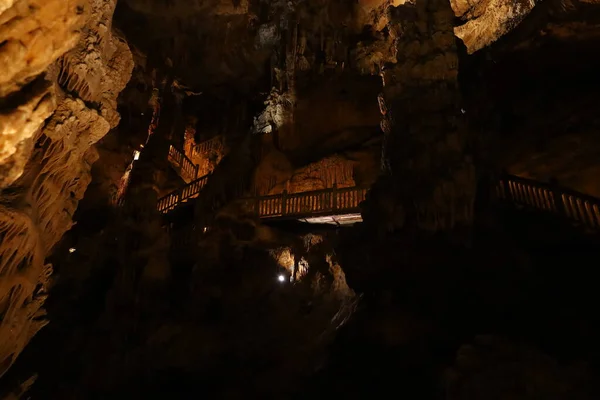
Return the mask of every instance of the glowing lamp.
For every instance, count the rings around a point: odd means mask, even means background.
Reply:
[[[280,274],[278,277],[279,282],[283,282],[282,283],[286,280],[285,279],[284,275]]]
[[[140,151],[136,150],[134,152],[134,160],[138,160],[140,156]]]
[[[76,248],[72,248],[74,247],[68,249],[69,253],[74,253],[76,250]]]

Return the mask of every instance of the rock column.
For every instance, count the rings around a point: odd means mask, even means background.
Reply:
[[[453,13],[448,2],[443,0],[418,0],[416,5],[404,5],[389,8],[389,30],[393,39],[398,63],[385,66],[381,74],[384,88],[378,99],[383,117],[381,126],[385,136],[382,158],[383,177],[373,189],[371,205],[365,213],[365,220],[390,231],[409,228],[429,232],[449,231],[461,226],[471,226],[475,190],[475,176],[472,158],[469,154],[469,135],[465,123],[458,83],[458,62],[456,42],[453,32]]]

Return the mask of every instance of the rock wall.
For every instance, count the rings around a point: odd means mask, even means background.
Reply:
[[[53,247],[72,225],[72,216],[91,179],[90,170],[98,155],[92,145],[120,122],[116,108],[116,98],[131,76],[133,60],[126,42],[113,33],[111,23],[116,1],[93,0],[89,1],[32,1],[22,0],[0,4],[0,41],[5,43],[0,49],[0,147],[0,167],[3,174],[0,207],[0,317],[0,376],[8,369],[28,342],[47,322],[42,308],[52,267],[44,262]]]
[[[327,157],[301,168],[294,169],[282,153],[274,151],[266,156],[256,168],[254,179],[254,193],[261,195],[280,194],[284,189],[289,193],[296,193],[331,188],[335,184],[338,188],[356,186],[354,178],[354,169],[358,167],[357,163],[340,155],[335,155]]]
[[[387,66],[382,72],[384,91],[379,97],[380,110],[383,117],[381,125],[385,135],[383,149],[383,168],[386,174],[374,191],[372,198],[377,199],[371,209],[381,226],[387,225],[386,229],[393,230],[410,225],[424,231],[435,231],[451,229],[457,225],[469,225],[472,218],[472,209],[475,187],[475,178],[472,158],[468,154],[469,137],[461,111],[461,98],[458,86],[458,60],[455,38],[452,31],[453,14],[449,4],[442,0],[431,0],[389,9],[390,14],[389,32],[394,38],[397,64]],[[377,193],[384,193],[379,199]]]

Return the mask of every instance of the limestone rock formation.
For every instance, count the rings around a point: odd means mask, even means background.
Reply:
[[[379,220],[388,225],[387,230],[394,230],[409,224],[422,230],[433,231],[452,229],[457,225],[470,225],[475,187],[475,177],[472,157],[467,153],[469,137],[460,109],[461,97],[458,86],[458,59],[455,38],[452,32],[453,13],[449,6],[442,0],[430,0],[390,9],[389,33],[394,37],[398,64],[384,67],[382,75],[384,89],[379,98],[380,110],[383,117],[381,127],[385,135],[383,149],[383,161],[386,177],[379,183],[388,200],[380,198],[372,209],[375,214],[385,213]]]
[[[456,15],[467,22],[455,28],[454,32],[465,44],[469,53],[472,53],[485,47],[495,41],[518,25],[533,9],[536,3],[534,0],[486,0],[473,2],[465,0],[451,0],[452,7]]]
[[[22,1],[3,1],[0,5],[0,89],[0,170],[0,187],[5,187],[13,182],[22,174],[25,160],[29,157],[32,145],[32,138],[38,131],[43,122],[52,112],[55,106],[54,93],[48,84],[43,83],[42,75],[49,65],[76,44],[80,36],[80,31],[90,10],[85,0],[70,0],[66,2],[59,0],[24,0]]]
[[[72,225],[72,216],[90,181],[90,167],[97,157],[93,144],[119,123],[115,99],[129,79],[134,64],[126,42],[114,35],[112,29],[112,17],[116,1],[68,1],[58,1],[17,1],[0,15],[0,40],[9,43],[0,49],[3,62],[11,68],[0,68],[9,73],[1,76],[0,87],[1,106],[0,125],[3,181],[2,204],[0,208],[0,260],[0,316],[0,376],[7,370],[34,334],[48,322],[43,319],[42,307],[52,267],[44,262],[51,249]],[[59,56],[72,48],[70,52],[51,65]]]

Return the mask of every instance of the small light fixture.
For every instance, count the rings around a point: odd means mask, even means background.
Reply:
[[[278,277],[279,282],[282,282],[282,284],[285,280],[285,278],[283,274],[280,274]]]
[[[73,247],[68,249],[69,253],[74,253],[76,250],[77,249]]]
[[[208,227],[204,227],[203,229],[203,233],[206,233],[208,229]]]
[[[134,160],[138,160],[140,156],[140,151],[136,150],[134,152]]]
[[[140,148],[143,149],[144,147],[144,145],[142,144],[140,144]]]

